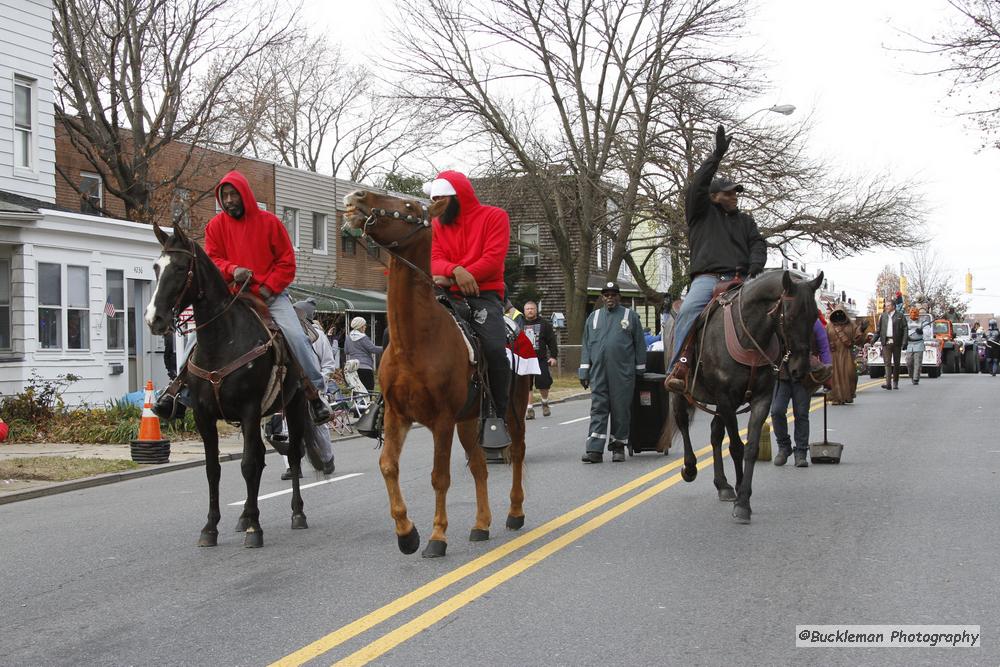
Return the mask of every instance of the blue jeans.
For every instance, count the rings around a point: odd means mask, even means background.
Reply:
[[[697,318],[711,299],[713,289],[720,281],[716,274],[703,274],[694,278],[689,287],[676,320],[673,330],[673,353],[669,367],[672,368],[680,354],[683,345]]]
[[[794,431],[795,449],[802,452],[807,452],[809,435],[809,417],[810,395],[800,382],[778,379],[775,384],[770,412],[773,433],[780,449],[786,451],[791,450],[791,440],[789,436],[787,419],[786,415],[789,399],[792,403],[794,420]]]
[[[325,391],[325,382],[320,369],[318,358],[309,341],[300,323],[289,296],[283,291],[273,301],[269,306],[271,317],[281,330],[292,354],[302,368],[308,378],[322,396]],[[178,368],[182,368],[194,346],[194,335],[189,335]]]

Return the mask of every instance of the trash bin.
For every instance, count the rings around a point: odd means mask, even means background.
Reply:
[[[633,399],[628,448],[630,455],[646,451],[656,451],[668,411],[668,394],[663,385],[666,375],[662,373],[647,372],[636,379]],[[668,449],[663,452],[666,456],[669,449],[668,443]]]

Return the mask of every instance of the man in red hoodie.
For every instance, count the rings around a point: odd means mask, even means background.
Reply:
[[[309,381],[303,383],[314,421],[320,425],[331,418],[330,408],[320,395],[325,389],[325,383],[316,357],[285,290],[295,277],[296,266],[295,253],[286,229],[280,220],[269,212],[260,210],[248,181],[239,171],[231,171],[222,178],[215,191],[221,210],[206,226],[204,248],[227,281],[241,285],[249,279],[249,290],[258,295],[267,303],[272,319],[281,329],[289,349]],[[182,372],[157,401],[154,413],[167,417],[173,410],[173,400],[183,380]],[[187,359],[188,347],[180,364],[183,369]]]
[[[510,242],[510,227],[507,213],[502,209],[480,203],[468,178],[457,171],[443,171],[433,181],[425,186],[425,191],[434,201],[445,197],[450,201],[444,213],[432,221],[433,235],[431,254],[431,271],[437,284],[465,297],[474,314],[472,327],[479,338],[487,361],[490,388],[498,416],[505,419],[511,371],[506,351],[506,332],[503,319],[504,283],[504,262]]]

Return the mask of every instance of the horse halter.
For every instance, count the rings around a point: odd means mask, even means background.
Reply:
[[[435,287],[433,279],[427,272],[392,250],[422,231],[430,228],[431,222],[427,207],[421,204],[421,215],[403,214],[399,211],[390,211],[384,208],[371,208],[368,216],[362,226],[362,233],[379,248],[386,251],[390,256],[406,265]],[[401,221],[415,225],[414,229],[402,237],[386,245],[380,243],[367,231],[379,223],[382,218]]]
[[[190,257],[184,286],[179,292],[170,311],[172,326],[175,331],[185,334],[196,332],[206,326],[225,313],[239,298],[249,284],[250,279],[243,282],[238,291],[224,308],[204,322],[186,330],[181,330],[187,321],[181,322],[181,303],[185,295],[196,281],[198,288],[197,296],[191,301],[200,301],[204,296],[204,291],[201,282],[196,280],[197,260],[194,241],[189,239],[187,248],[164,249],[165,252],[176,252],[188,255]]]

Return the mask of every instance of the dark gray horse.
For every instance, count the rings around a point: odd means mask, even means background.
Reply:
[[[263,543],[257,500],[264,463],[265,449],[260,429],[261,417],[280,410],[284,399],[289,438],[288,458],[292,472],[292,529],[307,527],[298,480],[307,413],[304,395],[299,386],[299,375],[287,350],[278,348],[285,343],[265,327],[261,319],[247,303],[234,297],[218,269],[202,248],[176,228],[172,237],[154,224],[154,232],[164,249],[155,266],[158,282],[152,299],[146,310],[145,319],[153,335],[163,335],[172,330],[178,314],[190,304],[193,308],[199,344],[188,360],[214,377],[216,383],[189,372],[187,380],[197,427],[204,443],[210,499],[208,519],[200,534],[199,546],[216,546],[218,534],[220,473],[217,420],[222,419],[241,423],[244,446],[241,467],[248,495],[236,531],[245,531],[244,547],[260,547]],[[279,365],[280,388],[273,397],[266,396],[277,361]],[[310,451],[310,460],[317,469],[322,469],[321,456]],[[269,405],[261,407],[266,398]]]
[[[736,297],[730,297],[733,326],[742,349],[769,354],[772,341],[775,345],[773,362],[756,368],[737,362],[727,349],[723,307],[714,307],[696,334],[692,357],[695,361],[689,382],[689,389],[694,402],[716,406],[711,426],[715,482],[720,501],[734,501],[733,518],[740,523],[749,523],[751,515],[750,500],[754,467],[757,457],[762,426],[769,413],[776,374],[775,367],[784,361],[793,380],[802,380],[809,374],[812,333],[818,310],[814,294],[824,278],[822,273],[812,280],[798,282],[786,270],[767,273],[743,286]],[[673,394],[670,399],[670,413],[662,436],[669,443],[679,430],[684,442],[684,466],[681,477],[690,483],[697,475],[697,461],[689,436],[689,424],[695,408],[683,395]],[[735,492],[726,479],[722,462],[721,445],[727,431],[730,439],[729,451],[734,463],[737,487]],[[748,402],[750,410],[746,447],[740,437],[737,416],[739,408]]]

